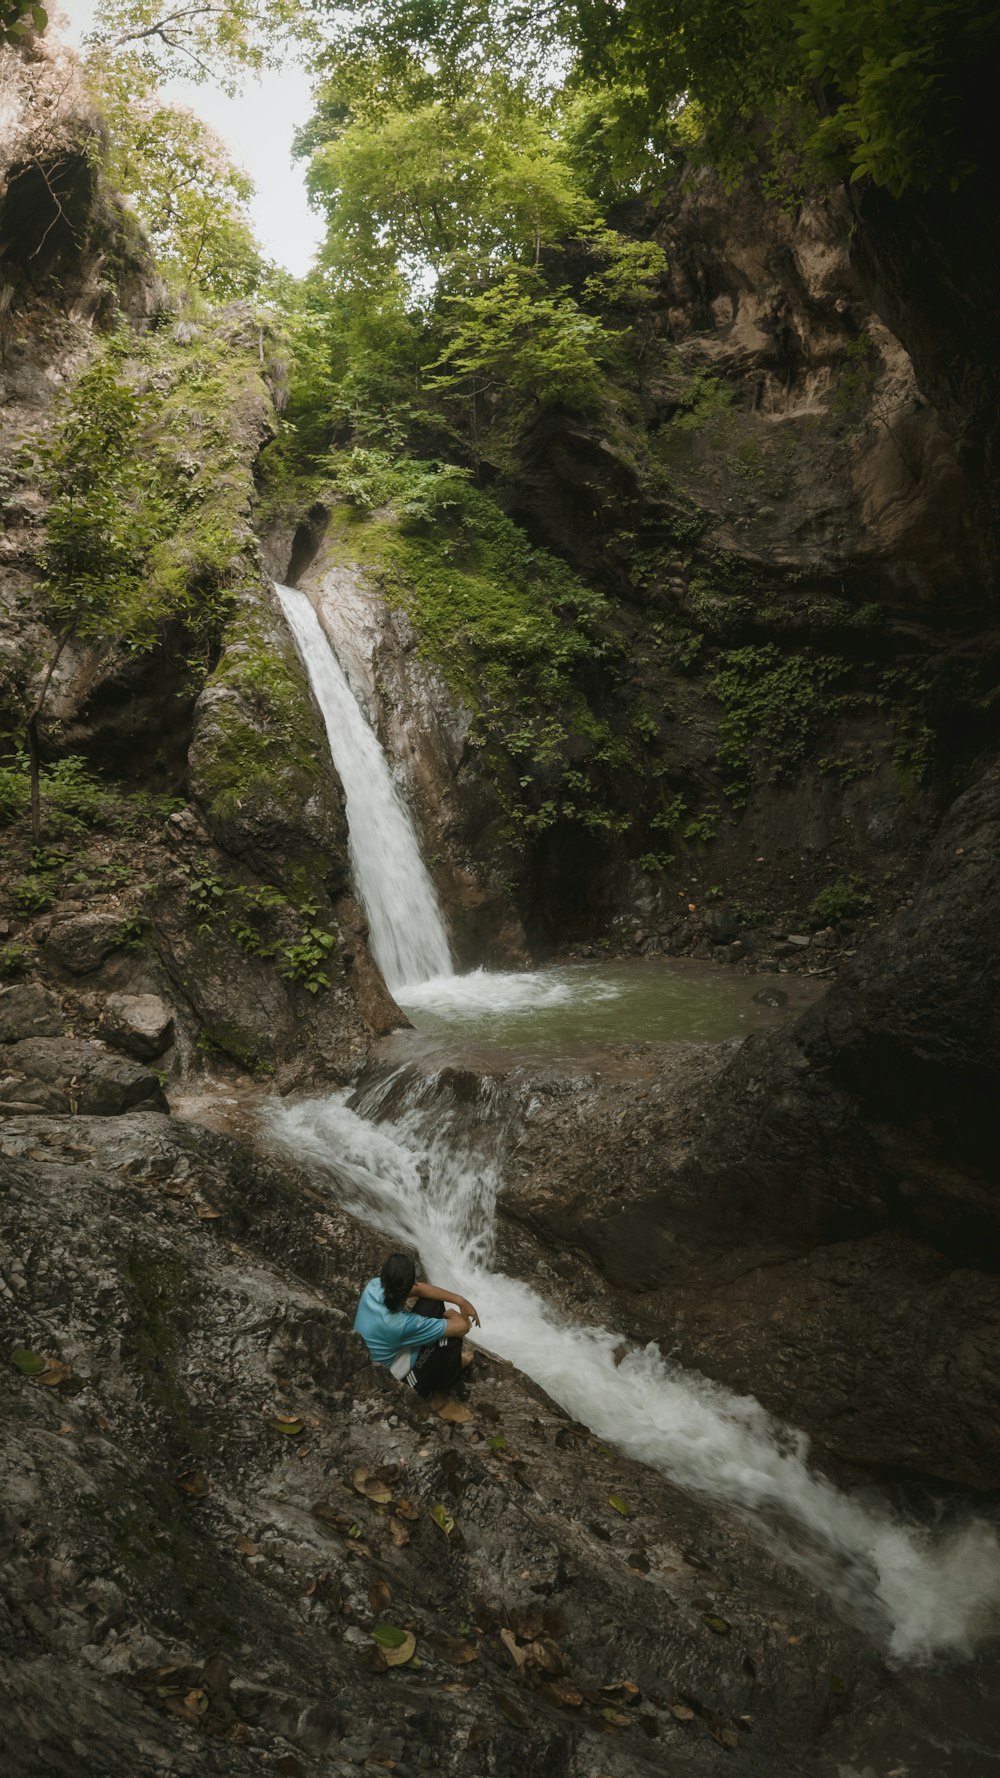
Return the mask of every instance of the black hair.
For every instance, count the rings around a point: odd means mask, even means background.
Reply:
[[[401,1253],[393,1253],[388,1256],[381,1269],[380,1279],[383,1289],[386,1307],[392,1312],[399,1311],[412,1291],[416,1275],[414,1262],[409,1256]]]

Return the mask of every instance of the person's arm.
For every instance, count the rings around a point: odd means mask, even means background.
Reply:
[[[454,1304],[460,1312],[459,1316],[450,1316],[446,1318],[449,1322],[461,1320],[466,1323],[463,1327],[448,1328],[449,1335],[467,1333],[471,1326],[481,1326],[479,1314],[469,1300],[454,1291],[417,1279],[414,1284],[411,1294],[418,1297],[428,1298]]]

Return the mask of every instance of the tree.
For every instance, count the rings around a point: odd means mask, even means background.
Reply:
[[[246,72],[256,70],[286,54],[302,52],[315,38],[318,9],[299,0],[179,0],[98,0],[88,43],[108,66],[125,50],[140,67],[147,82],[178,76],[196,81],[211,80],[231,92],[238,88]]]
[[[187,108],[161,101],[137,59],[124,55],[108,66],[90,65],[90,80],[109,127],[108,177],[133,210],[165,274],[174,281],[200,290],[211,299],[226,301],[254,294],[260,288],[263,266],[247,210],[254,188],[249,177],[234,165],[221,138]]]

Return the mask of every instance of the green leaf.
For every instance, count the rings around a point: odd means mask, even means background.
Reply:
[[[630,1516],[630,1509],[627,1503],[620,1495],[614,1494],[608,1496],[608,1504],[617,1512],[624,1517]]]
[[[384,1648],[396,1648],[402,1645],[406,1640],[407,1632],[400,1628],[389,1624],[377,1625],[371,1633],[375,1641]]]
[[[703,1620],[710,1629],[715,1633],[720,1635],[724,1635],[730,1633],[730,1626],[726,1619],[719,1616],[708,1614],[702,1614]]]
[[[11,1361],[25,1376],[36,1376],[42,1373],[46,1367],[46,1360],[31,1349],[17,1346],[12,1351],[10,1355]]]
[[[443,1504],[439,1503],[432,1506],[431,1515],[434,1521],[448,1537],[453,1530],[455,1523],[453,1518],[447,1511]]]
[[[487,1442],[488,1448],[496,1452],[500,1452],[506,1449],[506,1438],[501,1434],[490,1438]]]

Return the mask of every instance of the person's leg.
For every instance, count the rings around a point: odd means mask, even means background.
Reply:
[[[463,1341],[461,1337],[453,1336],[423,1350],[419,1355],[413,1372],[414,1386],[421,1396],[428,1397],[438,1391],[447,1391],[455,1386],[462,1374]]]

